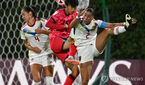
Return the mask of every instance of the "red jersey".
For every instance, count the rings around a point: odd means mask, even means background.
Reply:
[[[49,18],[46,24],[46,27],[49,27],[51,31],[51,33],[49,35],[50,38],[52,38],[56,36],[63,37],[61,38],[66,38],[70,35],[71,27],[70,29],[70,24],[75,17],[76,17],[78,13],[77,14],[77,10],[72,14],[70,15],[66,14],[65,9],[65,8],[61,9],[60,9],[56,11],[52,16],[51,14],[51,18]],[[65,23],[66,24],[68,25],[68,28],[64,28]]]

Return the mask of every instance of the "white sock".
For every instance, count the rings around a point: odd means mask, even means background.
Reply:
[[[120,33],[122,33],[126,31],[124,27],[125,26],[118,26],[114,28],[114,34],[116,35]]]
[[[53,81],[53,77],[45,77],[46,85],[54,85]]]
[[[41,81],[37,82],[34,81],[34,85],[41,85]]]

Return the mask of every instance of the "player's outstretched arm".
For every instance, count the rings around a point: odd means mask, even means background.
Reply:
[[[77,26],[79,20],[80,19],[76,18],[71,22],[70,27],[71,28],[73,28]],[[78,16],[77,15],[77,17],[78,17]]]
[[[75,19],[71,22],[70,27],[71,28],[76,27],[79,21],[79,17],[83,15],[85,11],[84,10],[83,12],[84,8],[81,8],[79,11],[79,12]]]
[[[42,51],[37,47],[33,47],[29,44],[28,40],[25,39],[24,41],[23,39],[25,47],[28,49],[33,51],[37,53],[40,53]]]
[[[54,23],[52,19],[50,18],[49,18],[45,25],[47,27],[51,29],[57,29],[61,30],[62,28],[62,31],[65,27],[65,25],[62,25]]]

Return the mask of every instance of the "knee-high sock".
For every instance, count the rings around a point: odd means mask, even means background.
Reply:
[[[125,26],[118,26],[114,28],[114,34],[116,35],[120,33],[122,33],[126,31],[124,27]]]
[[[71,73],[69,76],[68,75],[64,84],[65,85],[72,85],[74,81],[76,78],[76,76],[75,76]]]
[[[45,77],[46,85],[54,85],[53,81],[53,77]]]
[[[75,55],[77,51],[76,47],[73,43],[70,47],[69,52],[69,56],[75,57]]]

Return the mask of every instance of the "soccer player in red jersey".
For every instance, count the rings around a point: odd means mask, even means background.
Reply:
[[[72,84],[77,76],[78,76],[79,72],[79,70],[77,66],[80,63],[70,58],[73,58],[76,52],[76,48],[73,44],[73,39],[71,38],[69,38],[70,33],[71,29],[70,26],[69,26],[72,21],[77,15],[78,14],[76,9],[78,5],[78,0],[65,0],[65,8],[57,10],[48,20],[46,24],[46,27],[49,27],[51,31],[51,33],[49,35],[50,42],[50,46],[55,55],[73,72],[67,77],[65,82],[64,85],[72,85]],[[69,49],[70,47],[70,51]]]

